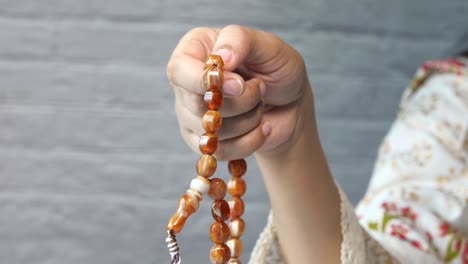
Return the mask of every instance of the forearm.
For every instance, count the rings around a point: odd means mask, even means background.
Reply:
[[[340,263],[341,230],[340,225],[340,198],[328,167],[326,159],[319,141],[313,109],[313,102],[310,89],[304,97],[303,105],[311,109],[303,109],[308,114],[303,119],[293,144],[285,150],[278,153],[262,153],[256,155],[271,202],[275,224],[283,254],[289,263]]]

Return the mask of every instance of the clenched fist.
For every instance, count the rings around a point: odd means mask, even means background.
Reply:
[[[198,143],[203,131],[201,118],[207,109],[203,101],[204,90],[203,81],[204,65],[209,55],[213,53],[221,56],[224,61],[224,83],[222,90],[225,97],[224,104],[220,111],[223,117],[222,127],[218,133],[219,146],[215,156],[220,160],[244,158],[254,153],[276,153],[288,148],[295,143],[298,132],[302,129],[304,116],[313,114],[312,97],[303,59],[297,51],[273,34],[238,26],[228,26],[222,29],[204,28],[196,28],[187,33],[180,41],[173,53],[168,64],[167,74],[176,94],[176,110],[182,137],[193,150],[199,152]]]

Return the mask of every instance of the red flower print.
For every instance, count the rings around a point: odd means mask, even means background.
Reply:
[[[425,62],[422,67],[425,71],[432,69],[445,69],[451,66],[454,67],[464,67],[464,63],[458,60],[454,59],[448,59],[446,60],[433,60]]]
[[[427,238],[428,241],[431,242],[433,241],[433,237],[431,233],[428,231],[426,231],[425,234]]]
[[[451,228],[449,224],[445,222],[439,226],[440,232],[440,236],[443,237],[444,237],[450,233],[451,233]]]
[[[462,244],[462,240],[456,240],[454,246],[454,251],[459,251],[461,248]]]
[[[468,242],[465,242],[464,249],[461,256],[462,262],[464,264],[468,264]]]
[[[385,203],[382,203],[381,207],[385,209],[385,211],[397,211],[398,209],[397,205],[395,204],[397,203],[389,202],[391,203],[387,202],[383,202]]]
[[[421,243],[417,241],[413,240],[414,241],[410,241],[411,245],[416,248],[422,251],[425,251]]]
[[[410,207],[404,207],[406,208],[402,208],[401,213],[403,217],[408,218],[412,221],[414,222],[416,220],[417,216],[417,214],[413,211],[412,211]]]
[[[407,239],[406,236],[409,230],[402,225],[392,224],[391,227],[391,233],[390,231],[391,236],[395,236],[401,238],[399,239],[405,240]]]
[[[447,63],[452,65],[462,67],[466,65],[461,61],[456,59],[448,59],[444,61],[448,62]]]

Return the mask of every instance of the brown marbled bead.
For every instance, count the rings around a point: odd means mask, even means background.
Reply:
[[[237,197],[243,196],[246,192],[246,184],[244,179],[240,177],[232,177],[229,181],[227,187],[228,185],[228,190],[231,195],[234,196],[239,196]]]
[[[221,115],[218,111],[210,110],[204,114],[204,115],[202,119],[202,125],[206,132],[215,133],[221,128],[222,124],[222,119]]]
[[[229,161],[228,165],[228,169],[231,175],[235,177],[239,177],[243,176],[246,172],[247,168],[247,164],[245,160],[243,159],[239,159],[237,160],[233,160]]]
[[[231,258],[228,263],[229,264],[242,264],[241,260],[237,258]]]
[[[230,215],[230,208],[228,203],[224,200],[215,200],[212,205],[211,211],[213,218],[217,221],[225,221],[229,219]]]
[[[215,221],[211,226],[209,231],[210,239],[215,243],[222,243],[226,242],[229,238],[230,234],[230,231],[228,226],[225,222]]]
[[[200,158],[197,164],[196,170],[197,170],[198,175],[208,178],[212,176],[215,172],[217,168],[217,162],[216,158],[211,155],[205,154],[203,154]]]
[[[178,234],[182,230],[185,223],[188,217],[188,216],[178,211],[171,217],[167,225],[167,230],[171,230],[175,233],[173,234]]]
[[[229,204],[231,211],[231,218],[233,219],[238,218],[243,215],[245,208],[244,202],[241,198],[237,197],[233,197],[229,202]]]
[[[233,238],[235,239],[230,239],[230,240],[226,242],[226,244],[230,249],[231,253],[231,257],[237,258],[241,256],[243,251],[243,245],[241,240],[239,239]]]
[[[213,178],[211,181],[211,187],[209,193],[208,191],[209,196],[215,200],[223,200],[226,195],[227,191],[227,187],[225,183],[222,179],[218,178]]]
[[[228,262],[230,258],[231,252],[230,254],[230,250],[228,246],[224,244],[216,244],[211,248],[210,253],[210,260],[212,264],[224,264]]]
[[[205,90],[221,89],[222,86],[224,81],[224,74],[221,68],[214,66],[210,66],[212,67],[208,67],[205,71],[204,78],[204,82]]]
[[[205,133],[200,137],[199,146],[200,151],[204,154],[213,154],[216,152],[218,145],[218,139],[216,134],[209,133]]]
[[[220,91],[219,89],[214,89],[207,91],[204,95],[204,101],[209,110],[218,110],[222,107],[224,100],[223,95]]]
[[[224,66],[224,62],[221,56],[220,55],[210,54],[208,60],[206,62],[206,68],[213,67],[211,66],[216,66],[222,69]]]
[[[200,201],[197,196],[190,194],[192,193],[186,193],[180,197],[178,205],[178,211],[189,216],[196,212],[198,210]]]
[[[230,221],[229,226],[232,239],[233,238],[240,238],[243,234],[245,230],[245,223],[243,219],[241,218],[235,218]]]

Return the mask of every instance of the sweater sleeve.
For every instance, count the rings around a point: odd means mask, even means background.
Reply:
[[[399,263],[383,248],[376,241],[371,238],[361,226],[355,214],[354,209],[348,199],[338,186],[341,199],[341,224],[343,241],[341,247],[341,263],[346,264],[353,264],[380,263],[384,264]],[[270,213],[267,224],[256,243],[249,262],[251,264],[283,264],[287,263],[284,259],[281,253],[281,249],[276,235],[275,226],[273,220],[272,213]]]
[[[338,184],[341,201],[341,227],[342,231],[341,260],[342,264],[441,263],[468,264],[468,205],[468,72],[465,66],[453,61],[435,61],[425,65],[417,73],[412,83],[404,93],[398,116],[382,143],[367,193],[355,210]],[[286,263],[281,254],[281,250],[275,230],[275,225],[270,214],[268,222],[254,249],[249,264],[275,264]]]

